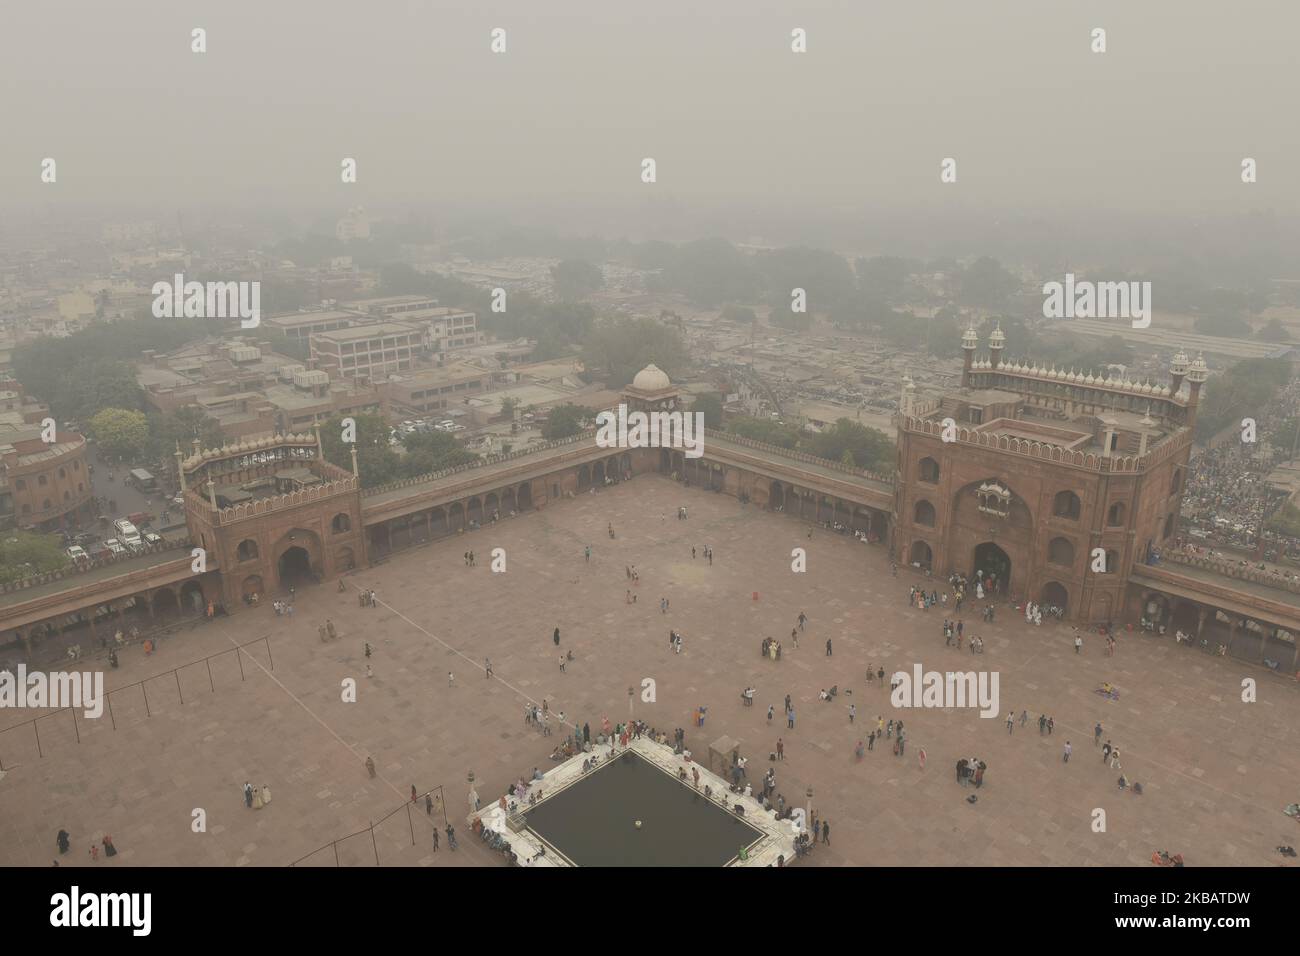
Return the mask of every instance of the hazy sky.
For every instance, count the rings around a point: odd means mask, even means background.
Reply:
[[[380,204],[396,199],[640,203],[769,203],[799,207],[904,206],[1200,212],[1300,208],[1296,53],[1300,3],[1287,0],[561,0],[5,0],[0,18],[0,204],[154,200],[166,203],[267,201]],[[1247,155],[1259,160],[1259,184],[1242,186],[1239,162]],[[958,183],[940,185],[939,162],[950,155],[958,161]],[[358,160],[358,184],[340,184],[340,159]],[[190,53],[190,29],[207,29],[208,53]],[[489,30],[506,28],[508,53],[491,54]],[[658,161],[658,184],[640,183],[640,160]],[[40,161],[57,159],[58,184],[40,183]],[[1108,53],[1091,53],[1091,28],[1106,28]],[[789,51],[794,27],[807,29],[808,53]]]

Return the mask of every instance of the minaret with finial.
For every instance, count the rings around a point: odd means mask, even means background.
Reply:
[[[359,477],[359,472],[357,452],[355,442],[351,446],[351,452],[352,472],[354,477]]]
[[[1001,362],[1002,350],[1004,349],[1006,337],[1000,327],[1000,321],[995,323],[995,329],[991,334],[989,342],[991,367],[995,370],[999,368]]]
[[[1170,368],[1171,380],[1170,391],[1171,397],[1176,397],[1180,390],[1184,379],[1187,375],[1189,368],[1189,361],[1186,352],[1180,348],[1171,359]]]
[[[971,372],[975,351],[978,345],[978,341],[973,319],[971,320],[966,331],[962,335],[961,347],[963,351],[963,370],[961,380],[962,388],[971,388]]]
[[[179,486],[182,496],[186,490],[186,481],[183,463],[183,454],[179,446],[179,441],[177,440],[174,456],[177,463]]]
[[[1199,405],[1200,391],[1208,377],[1208,368],[1203,357],[1203,353],[1198,352],[1198,356],[1191,364],[1188,369],[1187,378],[1190,388],[1190,394],[1188,403],[1189,413],[1189,426],[1194,426]]]
[[[909,373],[905,371],[902,382],[902,390],[899,409],[900,413],[904,418],[911,417],[915,414],[916,392],[916,385]]]

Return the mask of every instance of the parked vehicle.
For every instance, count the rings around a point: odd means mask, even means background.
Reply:
[[[74,544],[65,550],[71,560],[76,564],[80,565],[85,563],[90,560],[88,553],[80,546]]]
[[[138,468],[136,469],[131,469],[127,478],[127,483],[144,493],[153,493],[158,490],[156,478],[150,472],[145,469]]]
[[[141,535],[134,523],[129,519],[117,519],[114,523],[118,541],[126,548],[134,550],[140,548],[143,543]]]
[[[106,551],[108,556],[115,557],[121,557],[128,553],[126,548],[115,538],[111,538],[102,542],[101,548]]]

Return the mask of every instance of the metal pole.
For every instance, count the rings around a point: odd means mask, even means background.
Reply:
[[[36,738],[38,749],[38,756],[43,757],[43,753],[39,739],[39,732],[37,726],[37,722],[39,718],[33,720],[32,724]]]
[[[210,661],[211,657],[203,659],[207,668],[208,673],[210,682],[210,690],[215,693],[215,688],[213,682]]]
[[[179,668],[173,672],[175,676],[177,685],[178,692],[178,696],[180,699],[180,703],[184,705],[183,695],[179,678]]]
[[[381,865],[377,848],[377,843],[375,839],[373,823],[370,823],[370,834],[372,838],[372,846],[374,850],[377,867]]]
[[[141,681],[140,684],[146,708],[147,717],[152,717],[147,698],[147,689],[144,681]]]
[[[113,712],[111,704],[111,690],[106,696],[110,718],[112,725],[112,730],[116,730],[115,718]]]
[[[75,714],[75,709],[69,706],[69,711],[72,716],[77,742],[80,744],[80,739],[79,730]]]
[[[339,860],[338,847],[338,841],[333,841],[333,847],[336,859],[336,867],[342,866]]]
[[[274,666],[273,660],[269,643],[269,635],[263,637],[268,654],[268,658],[270,665],[270,669],[273,670]]]
[[[415,840],[413,826],[413,822],[411,816],[410,805],[408,802],[405,806],[408,817],[408,828],[409,826],[413,847],[415,844]]]
[[[236,648],[235,652],[238,660],[241,674],[241,682],[245,680],[244,671],[242,665],[242,652],[240,649]]]

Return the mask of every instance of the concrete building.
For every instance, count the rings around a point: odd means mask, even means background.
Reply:
[[[89,526],[94,521],[93,487],[87,462],[86,441],[80,434],[58,431],[52,444],[42,441],[40,424],[0,423],[0,526],[12,526],[45,532]]]
[[[311,357],[314,365],[336,379],[361,377],[373,382],[394,373],[412,370],[427,352],[427,347],[424,330],[416,326],[394,322],[384,322],[316,334],[310,337]]]

